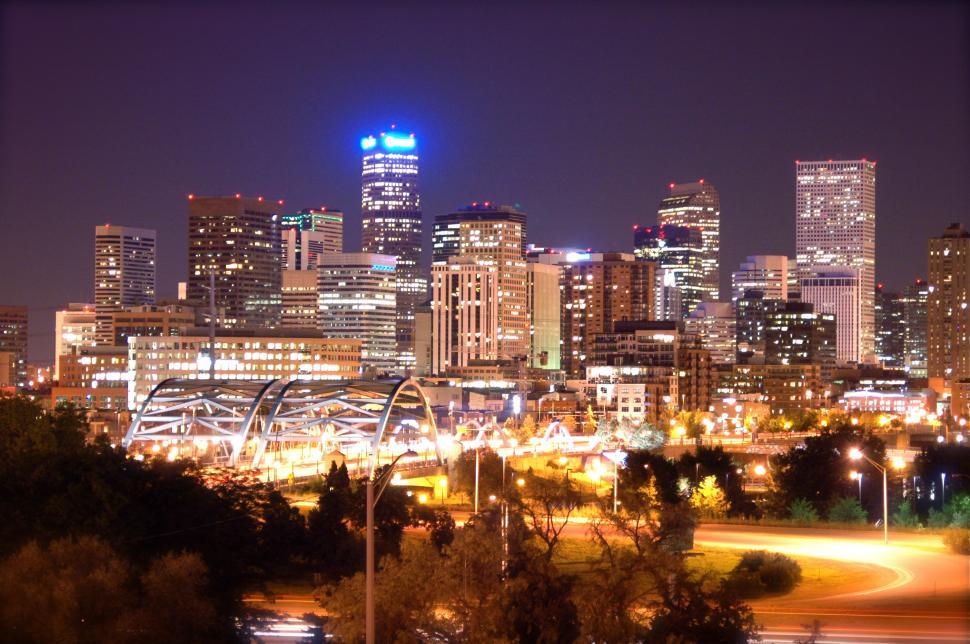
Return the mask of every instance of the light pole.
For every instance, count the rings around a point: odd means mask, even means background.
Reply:
[[[850,473],[850,478],[858,481],[858,490],[859,502],[861,506],[862,500],[862,490],[863,474],[860,472],[854,471]]]
[[[479,447],[476,445],[475,452],[475,474],[474,497],[474,514],[477,514],[479,510],[479,472],[480,468],[479,455]]]
[[[366,480],[366,578],[365,601],[365,636],[366,644],[375,644],[375,602],[374,598],[375,572],[375,526],[374,509],[387,485],[390,481],[393,468],[402,457],[409,456],[417,456],[416,452],[408,450],[394,459],[383,474],[380,481],[374,481],[373,466]],[[379,484],[375,496],[375,483]]]
[[[849,458],[853,460],[858,460],[863,458],[880,471],[883,476],[883,516],[884,538],[884,543],[888,545],[888,493],[887,468],[883,465],[881,465],[869,457],[858,448],[851,448],[849,454]],[[861,488],[861,476],[860,478],[860,490]]]
[[[617,450],[616,451],[606,452],[602,454],[612,461],[614,466],[613,487],[613,511],[615,515],[618,511],[618,507],[619,503],[618,498],[618,467],[620,462],[624,462],[627,456],[627,453],[623,451]]]

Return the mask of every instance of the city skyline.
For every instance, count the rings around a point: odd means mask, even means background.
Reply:
[[[223,101],[247,84],[246,69],[287,68],[288,61],[311,61],[296,35],[315,17],[352,25],[360,16],[352,10],[279,9],[279,28],[266,37],[289,44],[264,64],[249,55],[228,64],[207,37],[207,27],[220,19],[217,7],[201,8],[187,19],[182,8],[160,13],[147,7],[106,21],[97,9],[75,15],[69,9],[50,19],[25,7],[6,7],[9,104],[5,104],[0,209],[5,224],[26,212],[11,233],[1,268],[12,278],[0,288],[0,301],[31,307],[31,359],[51,360],[54,313],[71,301],[93,301],[90,255],[89,228],[105,223],[158,229],[157,296],[172,297],[186,265],[184,201],[186,193],[263,195],[285,199],[287,210],[322,205],[345,210],[346,248],[359,248],[359,138],[393,121],[422,139],[422,199],[425,263],[429,262],[432,218],[477,200],[517,204],[530,215],[530,239],[538,244],[630,252],[629,227],[652,222],[669,183],[705,179],[717,186],[722,200],[721,293],[728,293],[730,274],[748,254],[794,255],[794,160],[866,157],[880,162],[876,279],[896,291],[926,273],[925,248],[910,241],[913,216],[931,233],[958,219],[970,187],[958,179],[970,173],[966,142],[967,84],[951,80],[966,77],[967,57],[944,42],[966,42],[951,32],[966,14],[959,6],[933,5],[923,9],[883,7],[874,21],[869,10],[824,8],[801,16],[797,7],[762,10],[740,31],[762,34],[772,25],[778,33],[756,45],[718,31],[719,9],[697,14],[668,8],[642,14],[675,26],[690,23],[705,45],[670,66],[663,55],[664,29],[654,45],[603,44],[608,59],[638,61],[646,73],[641,88],[623,80],[624,66],[598,79],[580,59],[537,55],[524,62],[498,50],[484,63],[467,54],[443,63],[438,55],[454,36],[404,58],[407,79],[392,77],[378,89],[368,78],[355,78],[352,57],[328,46],[318,54],[326,65],[302,64],[279,78],[283,94],[254,98],[256,109],[223,119]],[[553,38],[536,25],[555,19],[560,36],[587,35],[580,11],[566,8],[558,12],[523,7],[518,21],[500,37],[509,44]],[[152,54],[122,28],[129,21],[151,31],[178,28],[193,57],[168,48]],[[223,65],[195,116],[179,119],[170,114],[208,75],[195,64],[208,51]],[[56,107],[49,90],[94,78],[110,82],[68,113]],[[490,100],[486,89],[454,80],[468,77],[503,79],[501,87],[524,97],[513,107]],[[799,89],[799,76],[788,72],[807,60],[805,32],[818,47],[812,91]],[[620,98],[549,102],[549,96],[571,96],[577,81],[602,97],[613,85],[624,89]],[[49,241],[49,254],[64,259],[38,267],[35,240],[54,224],[64,233]],[[872,54],[849,70],[835,66],[837,52],[850,42]],[[123,47],[145,65],[99,67],[114,47]],[[821,109],[851,86],[854,109],[835,115]],[[466,13],[485,29],[499,22],[497,15],[451,8],[442,20]],[[601,18],[617,35],[632,9],[613,8]],[[893,88],[901,77],[914,88],[913,96],[933,94],[932,105],[897,95]],[[75,80],[58,71],[57,60],[69,53],[83,73]],[[345,87],[350,100],[338,107],[315,87]],[[715,118],[711,114],[695,85],[721,96]],[[135,97],[146,82],[164,99],[152,106]],[[39,138],[30,134],[49,104],[51,131]],[[54,45],[38,51],[28,37],[43,27]],[[44,283],[26,292],[15,285],[43,269]],[[435,17],[419,10],[416,33],[436,27]],[[79,36],[67,27],[76,19],[103,39]],[[896,48],[888,34],[907,34],[914,48]],[[792,32],[788,22],[795,15],[817,27]],[[233,18],[244,26],[258,16],[245,8]],[[725,66],[752,70],[743,80],[725,73]],[[467,66],[467,74],[432,73],[432,60],[439,70]],[[562,141],[552,134],[563,129],[580,134]],[[609,225],[587,225],[593,211]],[[651,100],[657,92],[670,99],[671,106]],[[748,90],[745,100],[731,97],[737,87]],[[376,43],[379,50],[399,51],[399,45]],[[867,75],[866,88],[857,88],[861,71]],[[696,109],[671,108],[694,101]]]

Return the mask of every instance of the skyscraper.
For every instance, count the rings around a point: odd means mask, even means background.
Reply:
[[[748,256],[745,261],[740,264],[739,270],[732,273],[732,302],[736,303],[746,290],[757,290],[763,294],[764,299],[785,300],[789,298],[788,288],[789,278],[789,257],[782,255],[762,255],[758,256]]]
[[[504,223],[510,233],[519,238],[521,246],[520,257],[525,255],[527,240],[527,214],[511,206],[493,204],[487,200],[483,202],[475,202],[452,213],[436,216],[433,226],[432,241],[432,262],[445,261],[462,252],[460,244],[462,227],[469,228],[477,222],[487,223],[494,229]]]
[[[887,368],[903,369],[905,365],[905,345],[906,335],[905,312],[905,298],[901,297],[899,293],[887,291],[881,283],[876,286],[875,301],[875,314],[876,334],[875,341],[877,357],[882,365]]]
[[[395,331],[397,312],[396,260],[394,256],[369,253],[336,253],[324,255],[318,268],[319,310],[320,327],[326,338],[362,339],[361,364],[364,369],[372,369],[380,373],[388,373],[397,368]]]
[[[876,163],[863,159],[852,160],[796,162],[796,257],[800,282],[820,271],[850,269],[858,271],[858,285],[860,296],[858,327],[858,356],[863,361],[873,358],[875,351],[874,295],[875,291],[876,220]]]
[[[964,417],[970,415],[970,401],[966,400],[967,387],[959,384],[970,378],[970,233],[960,223],[950,224],[941,237],[930,238],[928,245],[928,301],[927,305],[928,353],[928,374],[930,387],[940,393],[951,392],[951,414]]]
[[[99,345],[112,345],[114,341],[112,327],[112,314],[126,307],[155,303],[156,234],[153,230],[106,224],[96,227],[95,248],[95,290],[96,340]]]
[[[66,309],[55,311],[55,318],[54,381],[60,381],[59,356],[69,354],[80,348],[89,348],[96,345],[96,319],[95,308],[94,304],[78,303],[69,303]]]
[[[698,336],[703,347],[709,351],[711,360],[715,364],[730,364],[736,361],[736,319],[730,303],[726,302],[702,302],[685,320],[685,332]]]
[[[253,198],[237,196],[189,196],[188,207],[189,231],[188,274],[188,298],[194,303],[207,303],[210,272],[215,271],[215,306],[225,308],[225,317],[221,323],[227,327],[276,328],[280,321],[281,295],[281,243],[279,211],[282,201],[272,203],[262,197]]]
[[[530,317],[530,342],[529,363],[530,367],[554,370],[560,370],[561,332],[561,302],[560,283],[562,270],[560,266],[532,261],[527,261],[528,278],[527,311]]]
[[[844,269],[842,270],[822,270],[809,277],[803,278],[800,282],[802,302],[813,304],[815,313],[834,315],[836,323],[837,359],[840,363],[857,363],[861,361],[860,340],[860,323],[862,295],[860,291],[858,270]]]
[[[684,319],[711,292],[704,287],[704,256],[702,232],[698,228],[670,225],[660,225],[647,227],[634,227],[634,254],[638,259],[654,261],[661,282],[657,288],[662,291],[672,283],[676,289],[680,307],[669,306],[665,307],[669,312],[665,319]],[[663,300],[671,300],[669,296],[664,296]]]
[[[385,254],[396,257],[398,295],[397,299],[396,346],[398,367],[403,370],[409,370],[414,364],[414,313],[427,297],[427,279],[420,267],[422,235],[422,222],[418,184],[419,174],[419,159],[415,135],[399,133],[392,125],[391,131],[360,139],[363,153],[362,174],[362,248],[365,253]]]
[[[925,280],[918,278],[905,288],[902,295],[905,330],[904,354],[905,369],[911,378],[927,378],[927,314],[928,288]]]
[[[304,209],[295,214],[285,214],[280,217],[281,226],[283,270],[315,270],[320,254],[327,252],[334,253],[343,251],[343,213],[338,210],[322,207],[318,209]]]
[[[657,223],[662,226],[668,225],[685,227],[698,230],[701,237],[701,274],[699,287],[702,301],[719,301],[720,204],[718,193],[714,186],[702,179],[696,182],[679,184],[669,183],[670,195],[662,200],[659,207]],[[684,311],[685,316],[691,312]]]
[[[498,269],[494,262],[480,260],[468,255],[452,257],[449,261],[436,262],[432,268],[432,345],[431,374],[444,375],[449,368],[468,366],[470,360],[494,360],[498,358],[499,321]]]
[[[282,289],[282,301],[281,324],[282,328],[300,328],[317,329],[319,325],[319,316],[318,275],[317,270],[284,270],[281,275]]]

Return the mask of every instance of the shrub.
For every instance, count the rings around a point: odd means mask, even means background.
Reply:
[[[829,521],[842,523],[859,524],[866,523],[868,518],[866,512],[855,498],[849,497],[842,497],[834,502],[829,511],[828,517]]]
[[[790,518],[794,521],[800,523],[812,524],[818,522],[819,516],[811,502],[803,498],[796,498],[789,506],[788,510]]]
[[[962,528],[949,528],[943,531],[943,542],[951,551],[957,554],[970,555],[970,529]]]
[[[905,527],[914,528],[920,526],[919,516],[915,512],[911,501],[905,500],[900,505],[896,511],[892,514],[892,525],[900,527]]]
[[[729,575],[725,585],[732,592],[743,598],[752,598],[768,593],[789,593],[801,579],[801,567],[796,561],[782,554],[763,551],[748,551],[742,555],[741,559]]]

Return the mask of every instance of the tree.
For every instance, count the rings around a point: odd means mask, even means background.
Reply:
[[[260,558],[268,567],[282,567],[294,558],[305,554],[307,542],[306,523],[298,508],[291,506],[286,498],[277,490],[271,490],[260,501],[258,508],[259,523],[257,535]]]
[[[544,556],[547,561],[551,561],[555,547],[557,546],[561,535],[568,523],[571,515],[581,504],[581,495],[566,475],[561,481],[546,479],[530,473],[525,476],[525,486],[521,493],[512,493],[511,506],[521,515],[533,533],[545,546]]]
[[[487,448],[478,449],[479,489],[480,498],[486,498],[491,494],[500,494],[502,489],[502,459],[498,454]],[[476,453],[472,449],[461,453],[455,463],[455,489],[465,494],[469,497],[473,497],[475,489],[475,471]]]
[[[520,442],[525,442],[537,435],[537,426],[535,417],[531,414],[526,414],[519,425],[516,434],[516,436]]]
[[[799,498],[792,501],[787,510],[790,518],[797,523],[812,524],[819,522],[819,516],[813,505],[807,499]]]
[[[910,527],[914,528],[920,526],[920,520],[914,509],[913,503],[909,499],[902,501],[892,516],[892,525],[900,527]]]
[[[828,517],[829,521],[841,523],[860,524],[866,523],[867,519],[866,513],[856,498],[852,497],[843,497],[834,501],[829,510]]]
[[[310,560],[316,563],[320,572],[331,578],[336,578],[360,569],[362,564],[362,545],[357,535],[350,530],[349,521],[353,506],[351,482],[345,464],[338,468],[333,461],[331,467],[323,482],[323,489],[317,501],[317,507],[312,509],[308,515],[307,526],[308,555]]]
[[[571,414],[569,414],[560,419],[560,424],[571,434],[575,434],[577,426],[575,417]]]
[[[673,419],[672,428],[684,428],[686,438],[694,440],[697,445],[700,445],[701,438],[705,432],[705,421],[707,417],[704,413],[698,411],[688,410],[682,410],[675,415]]]
[[[727,501],[723,492],[717,484],[715,477],[712,475],[704,478],[695,489],[690,499],[691,506],[703,517],[708,518],[720,518],[726,515],[729,506]]]
[[[429,533],[429,539],[432,545],[440,552],[454,541],[456,523],[449,512],[424,505],[411,506],[412,520],[412,525],[426,528]]]

